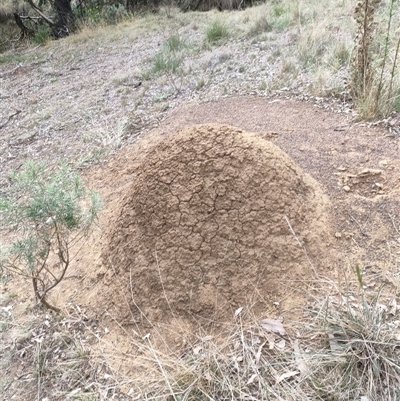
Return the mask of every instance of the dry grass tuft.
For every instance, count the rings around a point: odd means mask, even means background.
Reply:
[[[360,118],[371,119],[378,117],[387,117],[392,111],[397,109],[399,104],[400,85],[397,72],[397,63],[400,45],[400,39],[395,31],[398,21],[399,4],[395,0],[391,0],[387,3],[377,0],[363,0],[358,3],[354,12],[357,28],[357,34],[355,40],[355,49],[351,65],[350,86],[352,95],[359,112]]]
[[[156,400],[221,400],[228,399],[297,401],[332,400],[396,400],[400,386],[399,342],[400,330],[396,300],[385,288],[377,292],[338,288],[333,282],[320,280],[310,283],[309,293],[314,295],[314,302],[306,310],[301,322],[255,318],[250,309],[241,308],[236,311],[231,322],[223,324],[216,322],[214,327],[194,329],[185,325],[154,326],[151,333],[142,336],[130,326],[121,327],[113,318],[110,311],[106,312],[107,320],[102,322],[90,316],[78,306],[68,305],[61,316],[57,317],[37,311],[35,319],[13,336],[13,344],[2,348],[2,366],[6,371],[18,360],[23,361],[19,369],[19,379],[13,382],[0,382],[4,394],[15,393],[17,397],[60,399],[95,400],[105,396],[122,400],[137,399]],[[12,312],[3,308],[2,320],[7,320],[7,331],[16,333]]]
[[[311,312],[314,316],[310,328],[324,339],[319,350],[318,348],[310,360],[311,371],[310,383],[323,399],[342,400],[356,399],[376,401],[381,400],[395,400],[399,397],[400,379],[400,350],[399,346],[400,332],[395,296],[384,295],[384,288],[376,292],[364,292],[361,271],[357,268],[361,289],[357,291],[348,290],[344,294],[341,290],[336,296],[328,296],[318,309],[314,307]]]
[[[201,400],[232,399],[266,400],[277,399],[300,399],[305,395],[300,385],[300,372],[297,361],[293,356],[293,351],[281,321],[269,319],[247,323],[250,315],[245,316],[245,311],[238,312],[235,321],[216,335],[200,331],[184,348],[177,352],[160,352],[149,337],[145,337],[143,342],[135,342],[135,347],[140,350],[141,356],[134,361],[147,375],[139,375],[137,384],[141,391],[140,397],[144,399]]]

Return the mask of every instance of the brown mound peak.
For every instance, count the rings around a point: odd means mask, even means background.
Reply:
[[[139,169],[137,177],[125,199],[111,236],[105,258],[119,273],[119,279],[126,283],[126,298],[135,317],[142,320],[144,316],[151,321],[165,321],[173,317],[184,318],[219,318],[230,317],[236,308],[250,303],[259,310],[274,301],[281,301],[286,288],[284,281],[296,288],[295,280],[306,280],[312,273],[308,259],[298,241],[304,244],[311,258],[322,251],[325,224],[323,195],[315,182],[303,173],[284,152],[271,143],[255,135],[224,125],[199,125],[184,130],[163,140],[150,153]]]

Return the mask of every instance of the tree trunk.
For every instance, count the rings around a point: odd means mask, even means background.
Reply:
[[[21,31],[20,40],[31,37],[34,35],[34,31],[31,29],[25,26],[20,16],[16,13],[14,13],[14,18],[18,27],[19,27]]]
[[[55,0],[54,4],[57,15],[57,17],[54,28],[54,33],[56,37],[63,37],[67,36],[76,29],[75,18],[71,6],[71,0]]]

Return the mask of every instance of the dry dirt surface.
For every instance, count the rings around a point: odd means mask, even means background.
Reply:
[[[136,374],[129,367],[137,351],[128,339],[133,335],[141,341],[143,334],[137,305],[151,318],[157,319],[173,349],[186,346],[177,333],[196,312],[203,316],[233,317],[236,307],[241,306],[249,294],[241,293],[242,288],[248,289],[251,281],[260,278],[266,292],[260,316],[287,319],[292,316],[291,309],[301,310],[319,282],[326,292],[332,289],[322,280],[330,275],[343,290],[355,278],[354,267],[358,262],[364,274],[365,285],[377,288],[388,281],[399,287],[398,265],[400,252],[399,140],[385,130],[351,122],[348,115],[324,111],[309,103],[285,98],[264,98],[249,96],[190,105],[174,110],[158,128],[142,134],[137,142],[124,148],[104,162],[82,171],[87,184],[101,193],[105,206],[99,222],[99,228],[81,248],[66,277],[50,300],[65,309],[66,315],[59,325],[78,336],[77,341],[90,348],[93,368],[85,368],[90,378],[107,387],[110,374],[133,378]],[[260,239],[252,238],[235,219],[224,219],[225,205],[211,213],[215,220],[227,225],[221,230],[214,229],[216,247],[205,247],[199,261],[204,261],[204,280],[198,279],[190,257],[183,261],[187,268],[168,263],[189,254],[176,252],[172,246],[197,247],[196,242],[184,241],[185,227],[174,213],[177,204],[167,199],[171,193],[164,184],[157,186],[156,181],[168,180],[168,174],[156,174],[161,170],[179,173],[178,182],[185,188],[174,188],[175,194],[184,196],[197,190],[205,200],[221,176],[230,179],[222,185],[251,224],[251,230],[277,246],[272,252]],[[34,303],[29,286],[12,281],[2,288],[3,294],[12,293],[14,325],[1,336],[11,364],[7,374],[12,379],[7,388],[8,394],[19,394],[21,400],[32,394],[32,367],[19,356],[30,349],[40,331],[25,333],[17,320],[26,316],[26,308]],[[269,203],[277,205],[270,215],[278,219],[276,226],[265,224],[268,219],[262,212],[246,213],[246,208]],[[219,295],[222,304],[232,300],[232,294],[239,296],[234,303],[221,312],[201,293],[208,281],[211,296]],[[223,124],[239,128],[223,128],[225,135],[218,144],[218,128],[192,128],[196,124]],[[272,263],[275,287],[271,289],[268,271],[264,278],[261,255]],[[212,161],[213,168],[220,166],[219,175],[205,169],[208,159],[205,152],[209,144],[209,152],[220,152]],[[272,180],[274,187],[286,190],[286,195],[280,199],[275,192],[267,193],[264,175]],[[226,246],[231,232],[237,247],[228,248],[226,263],[221,263],[221,245]],[[157,232],[157,219],[150,219],[151,207],[158,220],[168,216],[171,225]],[[210,187],[197,187],[189,174],[197,168],[194,178],[208,180]],[[63,332],[53,333],[46,330],[41,341],[55,341]],[[188,227],[205,235],[211,231],[191,221]],[[192,206],[201,219],[205,218],[207,210],[198,203]],[[293,266],[293,271],[273,260],[274,253]],[[168,316],[175,307],[180,318],[167,320],[161,315],[164,310]],[[237,248],[247,253],[242,265],[236,261]],[[138,273],[143,271],[154,285],[151,289]],[[158,252],[158,262],[151,251],[155,246],[170,253]],[[190,289],[199,293],[195,303],[190,302]],[[310,254],[312,265],[304,263],[304,251]],[[68,314],[71,308],[82,317],[76,320]],[[218,272],[221,276],[221,293],[215,282]],[[282,221],[283,213],[287,216],[293,231]],[[135,297],[133,274],[140,285]],[[251,243],[260,254],[250,257]],[[119,392],[130,392],[128,385],[119,387]],[[41,394],[52,394],[51,388],[42,388]],[[249,184],[253,176],[254,184],[241,186],[240,178]],[[275,170],[271,165],[272,160],[282,167]],[[105,374],[95,366],[109,367]],[[109,263],[109,257],[116,258],[117,265]],[[238,168],[238,160],[243,160],[243,168]],[[151,273],[145,269],[147,263],[152,267]],[[160,286],[159,271],[165,287]],[[250,272],[254,277],[247,277],[243,272]],[[47,316],[42,326],[50,324]],[[142,219],[149,215],[148,224]],[[189,300],[187,310],[182,306]],[[233,146],[238,139],[241,146]],[[319,225],[326,220],[325,228]]]
[[[103,251],[105,262],[111,272],[123,277],[125,291],[118,296],[118,286],[110,285],[106,294],[112,294],[119,305],[127,305],[123,298],[132,299],[123,319],[128,320],[132,311],[136,323],[167,322],[174,318],[192,320],[199,322],[229,321],[237,308],[250,304],[257,314],[264,313],[274,303],[285,299],[285,290],[279,282],[297,283],[313,276],[309,258],[326,256],[329,224],[325,212],[326,200],[317,183],[304,173],[275,145],[261,137],[229,126],[213,124],[190,127],[168,136],[152,149],[137,170],[137,176],[124,197],[119,215],[113,226],[109,245]],[[331,260],[325,265],[332,269],[334,264]]]
[[[179,218],[178,202],[168,188],[183,196],[197,190],[206,198],[207,192],[199,183],[200,176],[188,176],[198,161],[198,169],[209,140],[207,128],[201,129],[192,146],[200,151],[192,153],[183,138],[193,136],[196,130],[191,128],[177,135],[181,129],[201,123],[228,124],[239,128],[241,141],[246,135],[241,130],[257,133],[260,140],[252,139],[254,146],[245,156],[253,165],[253,170],[247,165],[246,176],[257,178],[259,184],[252,187],[254,198],[246,204],[252,206],[277,201],[273,214],[289,252],[293,252],[294,259],[285,258],[285,251],[278,251],[278,256],[291,264],[302,254],[303,248],[312,255],[316,274],[302,277],[306,283],[334,272],[339,284],[354,279],[354,265],[359,264],[373,286],[385,279],[387,271],[396,272],[400,249],[399,220],[399,142],[385,130],[354,123],[345,115],[323,111],[308,103],[282,98],[242,97],[186,106],[173,112],[158,129],[149,132],[135,144],[125,148],[103,165],[94,166],[86,172],[87,183],[102,193],[107,207],[99,222],[103,230],[84,253],[79,263],[86,267],[82,284],[88,290],[75,297],[102,315],[109,314],[127,317],[125,304],[132,304],[131,290],[136,283],[126,281],[132,271],[140,284],[134,291],[138,296],[141,288],[152,297],[139,296],[139,302],[154,317],[161,318],[157,305],[164,303],[163,310],[168,314],[169,307],[165,298],[165,291],[180,311],[190,298],[190,290],[202,291],[193,281],[192,270],[185,271],[177,262],[182,258],[182,265],[203,256],[189,249],[197,247],[192,227],[202,233],[201,222],[208,206],[192,205],[199,215],[199,223],[188,222],[188,232]],[[285,188],[287,192],[280,206],[276,194],[266,193],[262,177],[272,173],[267,160],[255,155],[263,148],[276,149],[269,142],[280,148],[275,154],[283,160],[282,168],[276,175],[276,188]],[[274,278],[281,283],[267,302],[278,304],[293,295],[301,286],[293,282],[304,267],[290,275],[290,269],[274,261]],[[234,219],[226,219],[226,231],[220,229],[216,238],[226,245],[228,238],[244,228],[237,226]],[[275,241],[272,229],[256,223],[257,213],[244,216],[253,220],[254,234],[265,235],[265,241]],[[205,248],[207,264],[216,266],[222,250]],[[220,177],[243,173],[232,162],[220,171]],[[151,290],[139,276],[148,263],[153,271],[146,273],[154,285]],[[327,223],[324,229],[314,224],[320,214],[319,207],[323,208]],[[240,202],[251,193],[243,189],[229,193]],[[169,186],[160,181],[172,180],[172,170],[184,188]],[[295,238],[283,219],[285,213],[301,244],[296,252]],[[275,252],[267,252],[259,239],[256,249],[268,259]],[[129,284],[130,290],[123,305],[117,294],[117,286],[123,294]],[[291,169],[298,177],[286,183],[282,178]],[[238,236],[243,238],[241,250],[252,245],[250,237]],[[204,170],[205,178],[216,183],[218,176]],[[231,247],[227,261],[234,262],[237,250]],[[325,207],[316,194],[321,191],[328,200]],[[262,264],[258,260],[253,279],[260,273]],[[156,280],[165,273],[165,288]],[[135,322],[138,317],[136,311],[126,322]],[[225,302],[230,298],[221,291],[221,301]],[[232,286],[231,282],[221,277],[221,283]],[[234,152],[226,143],[223,152]],[[276,308],[276,315],[284,314],[284,310]],[[187,314],[195,311],[188,303]],[[213,216],[222,220],[222,212]],[[210,275],[206,282],[212,283],[214,278]],[[114,260],[111,265],[107,260],[111,255]],[[320,234],[328,234],[326,242]],[[307,175],[316,183],[311,185]],[[176,251],[182,245],[182,253]],[[178,286],[173,289],[174,279]],[[235,293],[240,293],[240,284]]]

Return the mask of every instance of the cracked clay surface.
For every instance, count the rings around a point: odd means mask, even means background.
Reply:
[[[173,317],[211,319],[229,314],[240,306],[251,303],[255,309],[261,310],[266,302],[281,299],[288,287],[313,275],[308,258],[320,254],[324,246],[326,221],[325,208],[326,200],[317,183],[296,166],[287,155],[276,146],[260,137],[226,125],[196,125],[166,138],[154,147],[139,167],[137,176],[124,198],[120,212],[111,231],[108,248],[103,256],[117,273],[127,293],[131,292],[129,310],[124,311],[127,315],[132,312],[136,320],[165,321]],[[299,245],[300,241],[307,248],[308,256]]]

